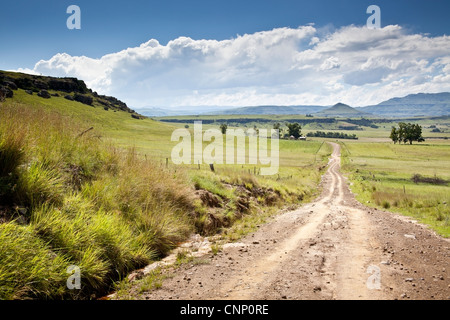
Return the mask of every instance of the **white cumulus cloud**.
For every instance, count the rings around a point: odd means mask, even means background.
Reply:
[[[197,40],[182,36],[163,45],[153,38],[139,46],[108,54],[97,59],[60,53],[47,60],[38,61],[32,70],[21,70],[31,73],[59,76],[69,76],[83,79],[89,87],[102,94],[114,95],[136,109],[146,106],[170,107],[179,106],[213,105],[234,106],[274,104],[286,105],[301,104],[333,104],[339,101],[356,106],[377,103],[392,97],[421,92],[450,91],[450,36],[432,37],[420,34],[409,34],[399,26],[387,26],[381,29],[370,30],[366,27],[346,26],[325,35],[311,25],[294,28],[281,28],[250,34],[241,35],[225,40]]]

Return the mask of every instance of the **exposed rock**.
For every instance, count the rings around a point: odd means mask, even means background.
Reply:
[[[144,271],[140,270],[137,271],[132,273],[128,276],[128,281],[132,282],[138,280],[142,279],[144,276]]]
[[[137,119],[144,119],[145,117],[138,114],[132,113],[131,116],[132,118]]]
[[[14,82],[10,81],[5,81],[4,84],[5,85],[11,89],[12,90],[17,90],[18,88],[16,84]]]
[[[247,248],[248,246],[248,245],[244,243],[240,243],[236,242],[237,243],[227,243],[223,245],[222,249],[225,251],[231,248]]]
[[[49,88],[48,84],[45,82],[40,80],[36,80],[33,82],[33,86],[38,89],[44,90],[48,90]]]
[[[74,96],[74,100],[82,103],[88,105],[92,105],[93,101],[93,98],[90,96],[85,95],[77,93]]]
[[[210,207],[222,207],[222,203],[220,198],[209,191],[200,189],[200,190],[195,191],[195,195],[197,195],[201,200],[204,204]]]
[[[245,197],[239,197],[237,200],[236,205],[237,203],[237,210],[241,213],[246,213],[249,211],[250,207],[250,203],[249,198]]]
[[[75,78],[52,78],[46,83],[48,83],[49,89],[60,91],[69,92],[75,92],[84,94],[89,92],[89,90],[84,82]]]
[[[48,99],[52,97],[51,96],[48,91],[43,89],[44,90],[40,90],[37,95],[40,97]]]
[[[13,96],[13,92],[10,88],[2,86],[1,88],[0,86],[0,100],[3,100],[5,98],[12,98]]]

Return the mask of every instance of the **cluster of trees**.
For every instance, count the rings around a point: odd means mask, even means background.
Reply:
[[[422,127],[417,124],[406,123],[402,122],[398,124],[398,128],[393,125],[391,132],[390,137],[394,143],[405,143],[409,142],[411,145],[413,141],[422,142],[426,140],[422,136]]]
[[[284,134],[284,137],[287,138],[291,136],[295,137],[297,140],[301,135],[301,130],[302,128],[300,124],[295,122],[296,123],[286,123],[287,129],[287,133]],[[280,134],[280,136],[283,134],[284,130],[281,123],[278,122],[273,125],[273,129],[278,130],[279,130]]]
[[[300,124],[298,123],[288,123],[286,124],[288,131],[288,135],[291,136],[292,136],[297,139],[301,136],[301,129],[302,129]]]
[[[351,135],[340,132],[327,132],[317,131],[315,132],[311,132],[307,134],[307,137],[321,137],[326,138],[345,139],[352,139],[357,140],[358,138],[355,134],[351,134]]]

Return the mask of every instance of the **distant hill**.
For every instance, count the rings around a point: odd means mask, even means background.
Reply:
[[[358,108],[356,109],[361,111],[387,117],[400,117],[429,116],[441,116],[450,115],[450,92],[444,92],[442,93],[425,93],[413,94],[398,98],[393,98],[376,105]]]
[[[313,116],[322,117],[347,117],[345,118],[354,117],[368,117],[372,116],[373,118],[373,115],[366,112],[363,112],[342,103],[337,103],[337,104],[331,107],[326,109],[319,112],[314,113]]]
[[[205,114],[224,115],[301,115],[310,114],[318,112],[327,108],[328,107],[322,106],[307,105],[289,106],[265,105],[267,106],[253,106],[236,108],[219,111],[205,113]]]
[[[179,106],[171,108],[153,107],[147,107],[139,108],[139,113],[150,117],[178,116],[192,115],[203,114],[223,114],[223,111],[232,107],[216,106],[194,106],[196,107],[188,106]],[[204,110],[208,110],[207,112]]]

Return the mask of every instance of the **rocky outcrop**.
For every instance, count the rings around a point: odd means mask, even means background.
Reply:
[[[82,103],[88,105],[92,105],[93,101],[93,98],[91,96],[85,95],[80,94],[76,93],[73,98],[74,98],[74,100]]]
[[[5,86],[0,86],[0,101],[2,101],[6,98],[12,98],[13,96],[13,91],[9,88]]]
[[[12,98],[14,94],[13,91],[18,89],[17,85],[7,77],[5,77],[0,74],[0,101],[1,101],[7,98]]]
[[[46,90],[42,89],[44,90],[40,90],[37,95],[40,97],[47,99],[51,98],[51,97],[50,93]]]

